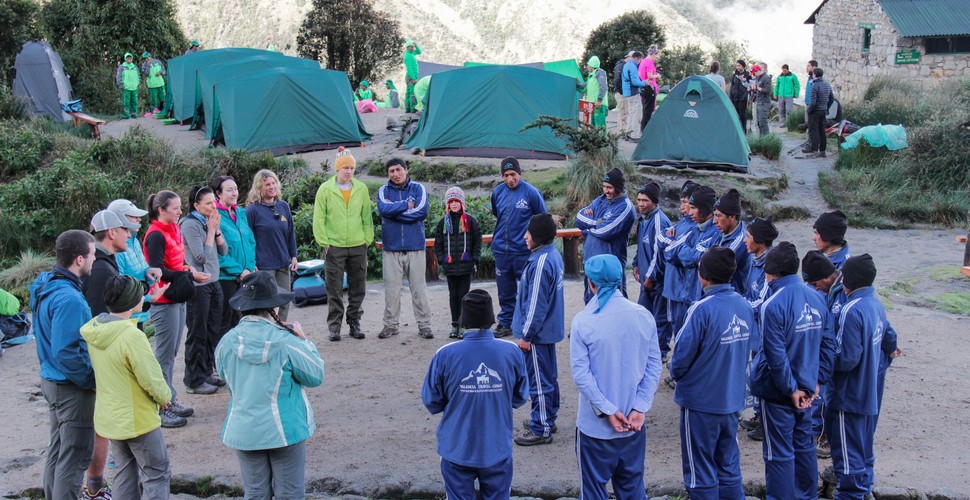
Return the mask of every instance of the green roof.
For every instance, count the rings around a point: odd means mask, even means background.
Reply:
[[[970,1],[966,0],[878,0],[881,6],[888,16],[894,26],[902,37],[926,37],[970,35]]]

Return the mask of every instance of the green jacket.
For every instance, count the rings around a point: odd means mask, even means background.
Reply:
[[[417,102],[416,107],[416,111],[422,111],[424,108],[424,100],[429,88],[432,74],[419,79],[414,88],[414,96]]]
[[[351,179],[352,184],[350,202],[346,203],[336,182],[336,175],[322,184],[316,193],[313,215],[313,231],[316,242],[322,247],[331,246],[345,248],[371,244],[374,240],[374,232],[372,216],[372,205],[368,190],[365,184],[355,178]]]
[[[95,430],[100,435],[109,439],[126,440],[143,435],[160,427],[159,406],[170,402],[172,395],[146,336],[131,322],[103,312],[81,327],[79,332],[86,342],[97,382],[97,394],[94,417]]]
[[[254,235],[248,223],[244,207],[237,207],[235,211],[236,218],[234,222],[227,209],[217,204],[218,209],[221,216],[220,223],[220,230],[228,247],[228,252],[224,255],[218,255],[220,275],[219,280],[236,280],[244,270],[255,271],[256,265],[256,243]]]
[[[773,96],[779,98],[794,98],[799,96],[800,90],[800,86],[799,81],[793,73],[781,74],[776,77],[773,93]]]
[[[20,310],[21,305],[19,299],[5,290],[0,289],[0,315],[5,316],[12,316],[17,314]]]
[[[146,77],[146,85],[148,89],[163,87],[165,83],[164,76],[166,73],[163,65],[160,60],[152,57],[142,63],[142,70]]]
[[[130,63],[126,61],[119,65],[116,74],[116,84],[125,91],[137,91],[140,81],[140,76],[138,68],[134,63]],[[131,53],[126,53],[124,58],[133,57]]]
[[[416,56],[422,53],[420,47],[415,44],[415,49],[413,52],[409,51],[405,47],[404,58],[404,62],[406,69],[406,80],[410,80],[412,82],[417,82],[419,75],[419,65]]]
[[[370,90],[362,88],[358,88],[358,89],[355,93],[355,99],[362,100],[373,99],[373,92]]]

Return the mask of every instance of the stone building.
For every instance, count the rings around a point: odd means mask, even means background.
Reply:
[[[813,57],[825,71],[825,78],[832,84],[839,99],[851,100],[860,99],[874,77],[883,76],[910,82],[924,90],[928,90],[943,81],[970,75],[970,0],[824,0],[805,23],[813,25]]]

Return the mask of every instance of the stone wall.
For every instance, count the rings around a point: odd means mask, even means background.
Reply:
[[[911,82],[926,91],[945,80],[970,74],[970,54],[926,54],[922,38],[901,38],[876,0],[828,0],[817,14],[813,32],[813,57],[825,71],[825,79],[832,84],[839,99],[845,101],[860,99],[874,76],[887,76],[897,79]],[[919,64],[895,65],[896,51],[915,49],[922,54]],[[862,51],[863,30],[859,23],[870,23],[876,26],[871,32],[870,51]]]

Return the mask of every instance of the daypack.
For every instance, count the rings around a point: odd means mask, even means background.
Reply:
[[[321,304],[326,304],[328,300],[326,285],[315,285],[313,286],[294,288],[293,291],[295,295],[293,302],[294,306],[299,307]]]
[[[20,312],[12,316],[0,316],[0,334],[3,334],[0,338],[0,347],[4,348],[24,343],[33,339],[33,335],[30,333],[32,324],[27,314],[23,312]]]

